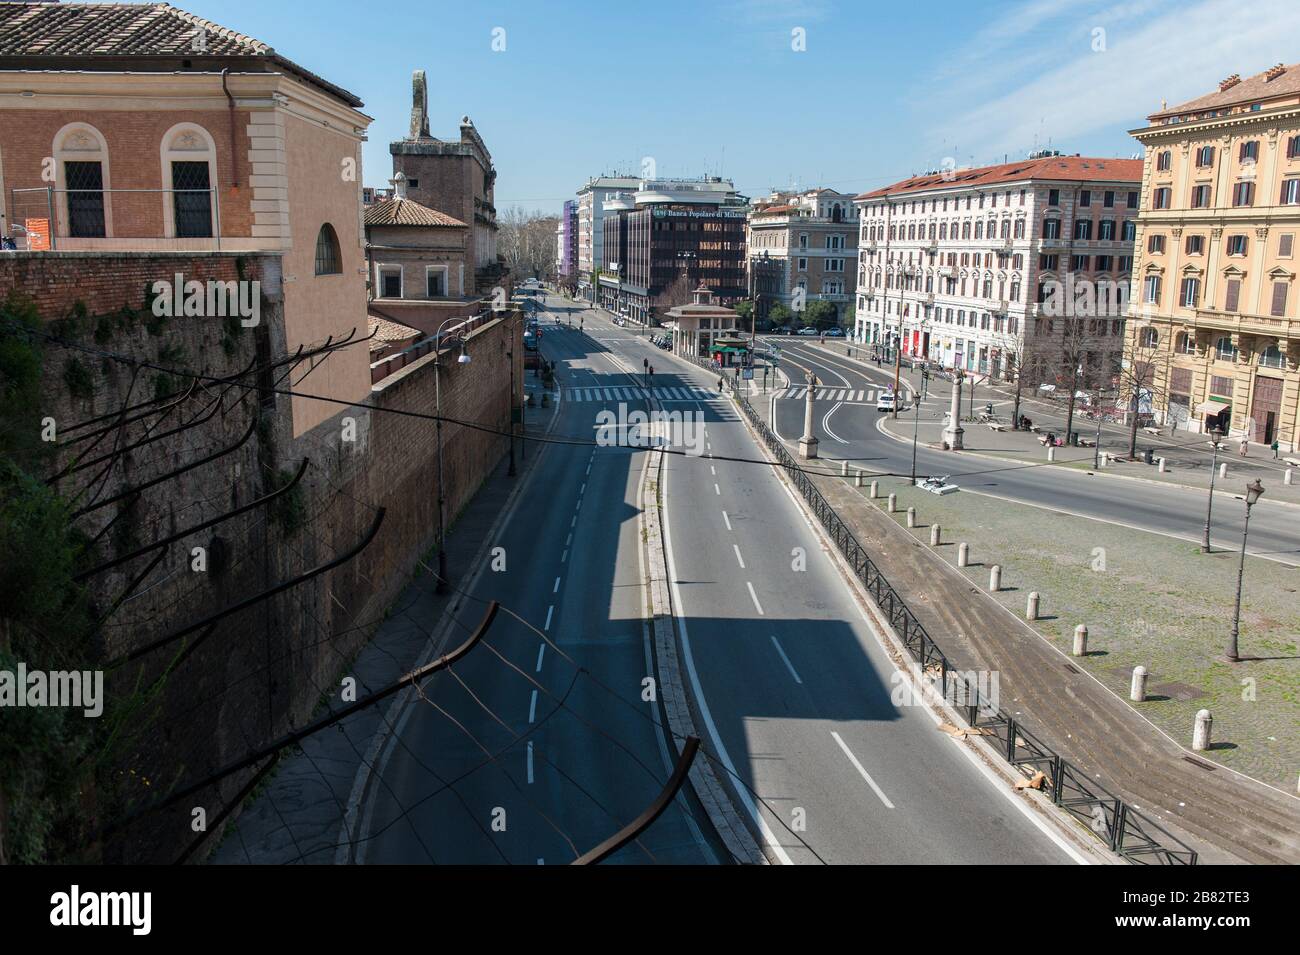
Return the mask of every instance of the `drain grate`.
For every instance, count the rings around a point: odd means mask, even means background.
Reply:
[[[1072,664],[1068,663],[1064,665],[1065,669],[1073,673],[1077,674],[1081,672]]]
[[[1217,767],[1213,766],[1189,756],[1184,756],[1183,759],[1193,765],[1208,772],[1212,772],[1216,771]]]

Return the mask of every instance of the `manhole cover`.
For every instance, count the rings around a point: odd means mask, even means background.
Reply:
[[[1159,684],[1153,687],[1151,692],[1168,697],[1172,699],[1185,702],[1197,699],[1205,695],[1201,690],[1186,684],[1174,682],[1176,683]]]

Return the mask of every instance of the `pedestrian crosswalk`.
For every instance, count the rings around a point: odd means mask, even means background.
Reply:
[[[821,400],[855,402],[871,402],[876,400],[876,390],[863,390],[827,388],[818,388],[813,400]],[[805,399],[808,389],[808,387],[795,387],[779,390],[772,393],[774,397],[781,399]]]
[[[678,401],[687,401],[694,402],[716,400],[724,397],[718,392],[691,386],[680,387],[657,387],[650,389],[639,387],[604,387],[564,388],[563,398],[567,401],[618,401],[643,400],[648,397],[667,402]]]

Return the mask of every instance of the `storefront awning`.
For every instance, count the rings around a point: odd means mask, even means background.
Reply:
[[[1230,408],[1230,404],[1224,401],[1209,400],[1198,404],[1195,409],[1196,414],[1201,415],[1217,415]]]

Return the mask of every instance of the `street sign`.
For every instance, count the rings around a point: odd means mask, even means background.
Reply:
[[[752,380],[754,376],[752,367],[747,366],[742,369],[742,380]]]

